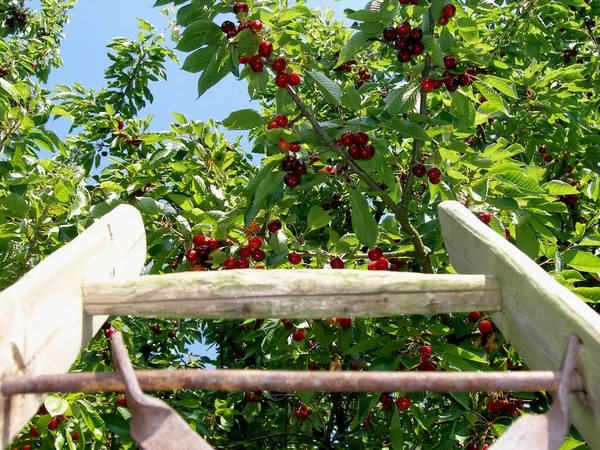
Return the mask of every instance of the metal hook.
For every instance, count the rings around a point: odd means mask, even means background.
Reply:
[[[547,413],[539,415],[528,414],[521,417],[512,425],[501,436],[492,446],[493,450],[511,450],[515,449],[546,450],[557,450],[563,443],[571,427],[571,419],[569,402],[570,386],[571,379],[575,373],[575,368],[581,343],[578,337],[570,334],[568,345],[564,355],[561,367],[562,374],[559,388],[554,396],[551,409]]]
[[[204,450],[215,450],[188,425],[179,414],[163,401],[144,394],[139,385],[134,373],[121,333],[117,332],[111,336],[111,351],[116,369],[121,375],[125,383],[127,399],[132,415],[131,424],[131,436],[142,450],[157,450],[186,448]]]

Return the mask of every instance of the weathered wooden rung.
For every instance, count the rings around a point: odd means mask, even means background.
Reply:
[[[125,281],[109,280],[88,283],[83,286],[84,309],[87,314],[132,315],[151,317],[221,319],[272,318],[373,317],[386,317],[399,315],[501,310],[501,290],[494,276],[472,275],[435,275],[412,273],[397,273],[355,270],[271,270],[267,272],[256,270],[232,270],[228,271],[195,272],[150,276]]]
[[[140,388],[145,391],[178,390],[182,389],[209,390],[275,391],[284,392],[305,391],[332,392],[470,392],[503,391],[536,392],[541,391],[557,391],[561,380],[561,372],[542,371],[492,372],[426,372],[354,371],[350,372],[251,370],[221,369],[215,370],[199,370],[187,369],[174,371],[158,370],[144,370],[135,372]],[[77,392],[121,392],[125,390],[125,385],[120,374],[113,372],[86,372],[61,375],[13,376],[2,379],[2,394],[7,396],[19,393]],[[583,386],[580,377],[576,374],[571,380],[570,391],[583,391]]]

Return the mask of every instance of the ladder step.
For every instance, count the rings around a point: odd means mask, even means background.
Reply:
[[[83,290],[84,311],[91,315],[134,315],[147,317],[221,319],[269,318],[382,317],[417,314],[432,314],[481,310],[493,312],[502,310],[501,287],[492,275],[441,275],[353,270],[232,270],[228,271],[192,272],[163,275],[150,275],[127,281],[113,280],[84,283]]]
[[[142,391],[161,391],[187,389],[202,390],[227,390],[292,392],[296,391],[339,392],[472,392],[515,391],[520,392],[557,391],[561,380],[561,372],[542,371],[492,372],[431,372],[353,371],[349,372],[253,370],[228,369],[210,370],[185,369],[172,371],[158,370],[146,370],[134,371]],[[120,374],[113,372],[97,373],[85,372],[56,375],[23,376],[12,376],[2,379],[1,394],[8,396],[20,393],[73,392],[124,392],[125,385]],[[583,385],[578,374],[571,377],[570,391],[583,391]]]

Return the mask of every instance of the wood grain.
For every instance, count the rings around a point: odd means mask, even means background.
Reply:
[[[576,334],[583,343],[578,366],[587,394],[571,394],[571,402],[573,423],[592,448],[600,448],[600,326],[600,316],[578,297],[557,282],[532,260],[501,236],[478,220],[474,214],[456,202],[441,202],[439,212],[444,239],[453,267],[460,273],[481,273],[496,276],[502,288],[502,311],[492,314],[492,319],[531,370],[558,370],[571,333]]]
[[[407,314],[432,314],[450,312],[467,312],[477,309],[496,311],[501,308],[500,290],[495,278],[478,275],[431,275],[412,273],[342,270],[231,270],[229,271],[195,272],[141,277],[137,279],[124,281],[110,280],[84,284],[84,309],[89,314],[129,314],[141,316],[170,318],[191,317],[207,319],[365,317],[386,317]]]
[[[90,317],[83,313],[81,287],[83,279],[123,279],[138,276],[144,264],[146,253],[145,233],[140,214],[134,207],[121,205],[99,220],[74,240],[49,256],[30,271],[20,280],[0,294],[0,380],[7,375],[30,374],[65,374],[79,355],[82,349],[98,330],[106,317]],[[0,397],[0,447],[5,448],[36,412],[44,397],[34,394]]]

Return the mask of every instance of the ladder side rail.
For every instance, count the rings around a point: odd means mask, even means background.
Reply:
[[[600,316],[582,300],[555,280],[532,260],[501,236],[477,219],[474,214],[457,202],[448,201],[440,203],[439,212],[444,240],[453,266],[460,273],[480,273],[497,276],[502,292],[502,311],[491,314],[492,319],[531,370],[559,370],[561,360],[568,343],[570,334],[576,334],[582,341],[581,354],[577,367],[586,389],[586,394],[574,393],[570,395],[573,423],[592,448],[600,449],[600,377]]]
[[[11,286],[0,293],[0,388],[2,377],[10,375],[62,374],[68,371],[79,355],[81,351],[106,320],[105,316],[93,317],[85,314],[83,310],[81,286],[84,279],[124,279],[138,276],[144,266],[146,254],[145,229],[139,212],[133,206],[121,205],[100,219],[71,242],[50,255]],[[0,448],[5,448],[37,411],[44,397],[38,393],[6,397],[0,396]]]

